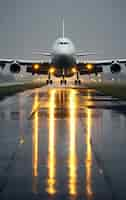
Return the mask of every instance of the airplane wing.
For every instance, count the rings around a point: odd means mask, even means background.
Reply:
[[[15,59],[0,59],[0,65],[1,69],[4,69],[6,65],[6,64],[10,64],[10,71],[13,73],[19,73],[21,69],[21,66],[26,66],[26,72],[34,74],[48,74],[48,72],[51,66],[51,64],[48,60],[48,62],[46,62],[42,60],[31,60]]]
[[[0,59],[0,66],[3,67],[7,64],[12,63],[17,63],[21,65],[28,65],[37,64],[41,64],[44,62],[41,60],[29,60],[15,59]],[[37,55],[50,56],[50,58],[52,54],[51,50],[50,52],[48,51],[34,50],[33,49],[33,54]]]
[[[20,59],[15,61],[21,65],[28,65],[37,64],[41,64],[45,62],[42,60],[26,60]]]
[[[121,64],[125,64],[126,67],[126,59],[112,59],[110,60],[85,60],[77,63],[77,67],[80,72],[80,74],[93,74],[93,73],[97,74],[103,72],[103,68],[107,66],[110,66],[110,69],[112,73],[116,73],[121,71]]]
[[[37,73],[38,74],[48,74],[48,72],[51,68],[51,62],[49,61],[46,62],[42,60],[34,60],[16,59],[0,59],[0,66],[3,70],[6,65],[6,64],[10,64],[10,71],[13,73],[19,73],[21,68],[21,66],[26,66],[26,72],[32,73],[33,74]],[[86,58],[86,60],[78,62],[77,63],[77,70],[80,71],[80,74],[88,74],[95,73],[95,74],[99,73],[103,71],[103,67],[108,65],[109,66],[112,73],[116,72],[120,72],[121,70],[121,64],[125,64],[126,67],[126,59],[120,59],[102,60],[87,60]]]
[[[13,59],[0,59],[0,64],[5,63],[9,63],[13,62]]]
[[[108,60],[87,60],[83,62],[84,61],[81,61],[85,64],[88,64],[97,65],[95,66],[100,65],[112,65],[110,64],[115,63],[126,64],[126,59],[110,59]]]
[[[96,53],[94,52],[78,52],[80,53],[76,53],[76,57],[82,57],[92,55],[96,55]]]
[[[35,55],[49,56],[53,55],[52,54],[52,52],[39,50],[33,50],[32,54]]]
[[[0,59],[0,67],[2,64],[6,64],[4,65],[9,64],[16,63],[22,65],[26,65],[39,64],[43,63],[43,61],[41,60],[30,60],[16,59]]]

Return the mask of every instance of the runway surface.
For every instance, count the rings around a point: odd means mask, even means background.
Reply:
[[[4,100],[0,102],[0,200],[11,199],[44,199],[50,200],[54,199],[59,200],[87,200],[93,200],[126,199],[126,116],[119,111],[119,107],[126,109],[126,102],[122,102],[117,99],[113,99],[102,95],[98,92],[94,90],[82,89],[44,87],[40,89],[30,90]]]

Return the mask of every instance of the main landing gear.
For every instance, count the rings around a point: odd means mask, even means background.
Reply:
[[[64,74],[62,78],[64,79],[60,80],[60,84],[62,85],[62,84],[66,85],[67,84],[67,80],[65,79],[64,78]]]
[[[80,85],[81,84],[81,80],[75,80],[75,85]]]
[[[75,85],[80,85],[81,84],[81,80],[79,78],[79,72],[76,72],[76,76]]]
[[[48,79],[46,81],[47,86],[48,84],[52,84],[53,82],[51,78],[51,73],[49,71],[48,75]]]

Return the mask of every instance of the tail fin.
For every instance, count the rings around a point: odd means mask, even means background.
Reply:
[[[62,24],[62,36],[64,39],[64,19],[63,17]]]

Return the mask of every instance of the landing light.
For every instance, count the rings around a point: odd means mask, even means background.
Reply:
[[[76,72],[76,68],[72,68],[72,72],[75,73]]]
[[[33,66],[34,70],[38,70],[40,68],[39,64],[34,64]]]
[[[50,73],[54,73],[55,72],[55,68],[50,68],[49,72],[50,70]]]
[[[91,64],[87,64],[86,67],[89,71],[90,70],[93,68],[93,65]]]

